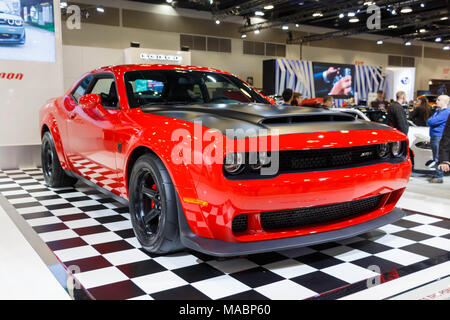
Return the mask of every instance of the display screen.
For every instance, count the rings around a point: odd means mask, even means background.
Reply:
[[[334,64],[313,62],[314,82],[316,97],[332,96],[336,98],[340,98],[344,99],[354,96],[355,66],[346,64]]]
[[[53,62],[56,60],[55,39],[55,29],[53,5],[53,1],[45,0],[0,0],[0,60],[17,60],[47,62]]]

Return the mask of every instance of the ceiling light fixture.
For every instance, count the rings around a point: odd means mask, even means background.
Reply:
[[[265,8],[263,9],[267,10],[271,10],[275,7],[272,5],[268,5],[263,7]]]
[[[104,13],[105,11],[103,7],[98,7],[96,8],[97,12]]]
[[[247,36],[244,32],[241,36],[241,38],[246,38]]]
[[[255,15],[258,16],[264,16],[264,12],[260,11],[255,11]]]
[[[412,42],[408,40],[409,41],[407,41],[403,44],[406,46],[411,46],[412,44]]]
[[[441,42],[442,40],[442,38],[441,37],[437,37],[435,40],[435,42]]]
[[[339,15],[340,20],[341,19],[345,17],[345,15],[346,14],[342,13],[340,14]]]
[[[314,17],[322,17],[323,16],[322,12],[315,12],[311,15]]]
[[[411,7],[407,6],[405,7],[403,7],[400,12],[403,14],[411,13],[413,10]]]
[[[260,30],[258,29],[253,32],[256,34],[260,34]]]
[[[355,13],[353,12],[348,12],[347,16],[350,17],[354,17],[355,15]]]
[[[174,1],[172,0],[166,0],[167,3],[170,4]]]
[[[396,29],[397,27],[397,25],[389,25],[388,28],[391,29]]]
[[[359,19],[356,17],[354,17],[350,19],[349,20],[350,23],[355,23],[359,22]]]
[[[450,46],[448,45],[447,45],[443,47],[443,50],[447,50],[445,51],[450,50]]]
[[[283,26],[282,27],[283,30],[288,30],[289,28],[289,26],[285,25]]]
[[[383,40],[378,40],[377,43],[378,45],[382,45],[384,43]]]
[[[420,29],[419,31],[420,33],[424,33],[428,31],[425,29]]]
[[[440,20],[442,21],[447,20],[448,20],[448,17],[442,17]]]
[[[218,26],[221,22],[218,18],[215,22]]]

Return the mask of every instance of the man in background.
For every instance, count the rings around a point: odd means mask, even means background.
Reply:
[[[284,103],[283,102],[282,106],[291,106],[291,105],[293,98],[293,90],[288,88],[283,91],[282,96]]]
[[[387,123],[388,125],[397,129],[407,135],[409,130],[409,125],[407,119],[406,113],[402,105],[406,103],[406,95],[404,91],[400,91],[396,93],[396,101],[390,104],[387,110]]]
[[[449,104],[450,102],[450,97],[446,95],[442,95],[437,98],[436,105],[437,103],[437,109],[435,113],[428,119],[427,124],[430,128],[430,142],[432,150],[433,159],[436,164],[439,164],[439,150],[440,144],[444,131],[445,126],[450,114]],[[438,165],[435,171],[431,180],[429,181],[432,183],[443,183],[443,179],[444,175],[442,170],[440,170]]]
[[[444,172],[449,172],[450,170],[450,116],[446,123],[440,143],[439,152],[439,159],[440,165],[439,163],[438,169]]]
[[[321,108],[328,109],[329,109],[333,106],[334,102],[334,98],[331,96],[326,96],[323,98],[323,102]]]
[[[384,92],[381,90],[380,89],[377,93],[377,98],[376,100],[371,102],[371,107],[377,110],[386,110],[388,103],[389,102],[385,101]]]

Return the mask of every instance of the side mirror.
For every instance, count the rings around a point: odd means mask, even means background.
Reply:
[[[96,109],[100,114],[101,116],[105,116],[107,113],[101,103],[101,98],[99,95],[95,94],[89,94],[82,96],[79,101],[79,104],[83,110],[92,110]]]

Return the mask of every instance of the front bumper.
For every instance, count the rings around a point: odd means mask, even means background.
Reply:
[[[344,228],[326,232],[287,238],[252,242],[228,242],[215,239],[202,238],[194,234],[191,230],[179,203],[178,204],[179,209],[178,214],[180,226],[180,235],[183,245],[193,250],[201,252],[209,255],[225,257],[253,254],[272,251],[285,250],[328,242],[352,237],[357,235],[362,234],[399,220],[405,216],[404,210],[396,208],[389,212],[377,218],[358,224]]]
[[[25,36],[25,29],[26,28],[22,27],[1,26],[0,27],[0,43],[20,43],[24,42]]]

